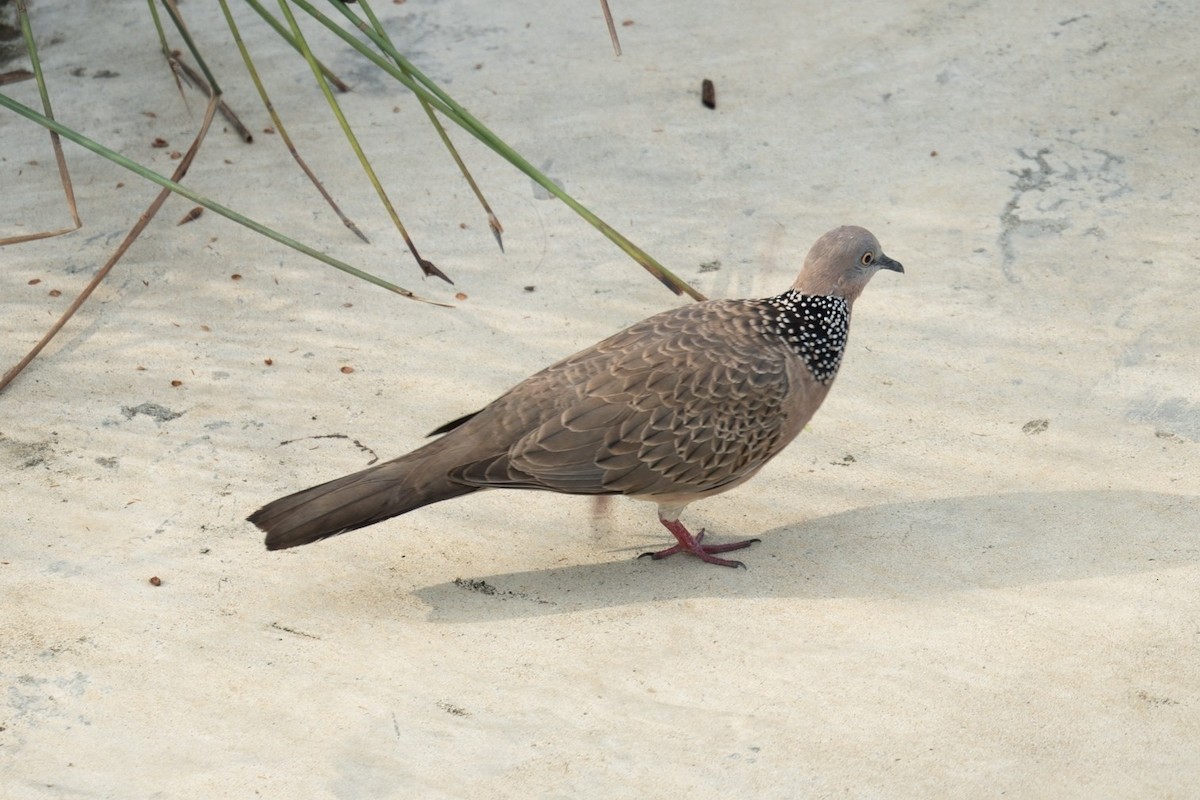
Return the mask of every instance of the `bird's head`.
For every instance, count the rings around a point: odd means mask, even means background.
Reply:
[[[904,273],[903,266],[883,253],[876,237],[864,228],[853,226],[841,226],[822,235],[810,249],[803,267],[792,288],[804,294],[844,297],[851,304],[872,277],[880,268]]]

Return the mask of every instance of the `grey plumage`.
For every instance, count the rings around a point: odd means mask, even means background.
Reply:
[[[687,503],[729,490],[749,479],[803,429],[827,394],[843,357],[853,303],[872,275],[880,268],[903,272],[901,265],[883,254],[875,237],[863,228],[847,226],[826,233],[813,246],[791,290],[766,300],[709,300],[657,314],[531,376],[481,410],[438,428],[441,438],[399,458],[274,501],[248,518],[265,532],[268,550],[289,548],[366,526],[429,504],[488,488],[538,489],[574,494],[622,494],[658,503],[660,520],[678,540],[675,546],[651,555],[658,558],[685,551],[713,564],[741,565],[713,554],[748,546],[753,540],[721,545],[702,545],[703,530],[694,537],[677,519]]]

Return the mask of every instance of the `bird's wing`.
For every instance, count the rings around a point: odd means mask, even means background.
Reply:
[[[497,400],[467,425],[493,441],[482,450],[490,454],[451,470],[450,479],[478,487],[538,488],[570,493],[655,495],[709,491],[740,479],[776,454],[798,429],[789,418],[798,387],[796,361],[785,348],[763,336],[753,304],[747,301],[710,301],[656,315],[531,377]]]

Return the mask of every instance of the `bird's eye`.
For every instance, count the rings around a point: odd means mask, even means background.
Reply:
[[[868,266],[874,261],[874,256],[872,252],[868,251],[861,256],[860,263],[864,266]]]

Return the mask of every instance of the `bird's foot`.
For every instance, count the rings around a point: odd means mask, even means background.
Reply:
[[[650,557],[656,561],[681,552],[686,552],[706,562],[722,566],[746,568],[742,561],[719,558],[716,554],[745,548],[761,540],[756,538],[724,544],[702,545],[706,530],[701,529],[694,537],[678,520],[673,521],[661,520],[664,525],[675,537],[678,543],[671,547],[660,551],[643,553],[639,557]]]

